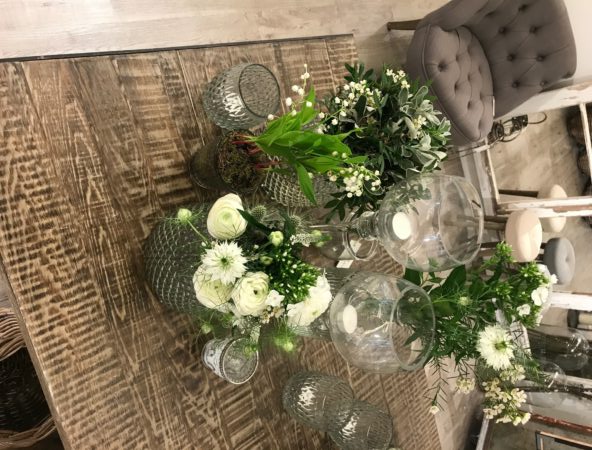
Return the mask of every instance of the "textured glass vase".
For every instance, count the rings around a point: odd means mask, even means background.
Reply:
[[[331,304],[329,315],[331,338],[336,348],[343,358],[353,365],[372,372],[391,373],[400,370],[414,370],[422,366],[426,361],[433,343],[435,328],[435,319],[433,307],[429,296],[420,287],[403,279],[378,273],[359,272],[349,278],[336,294]]]
[[[222,128],[234,130],[247,129],[257,126],[264,122],[270,114],[274,114],[278,111],[280,104],[280,89],[276,78],[268,68],[259,64],[242,64],[233,67],[216,76],[207,86],[203,94],[203,102],[206,113],[212,121]]]
[[[314,206],[304,194],[301,189],[297,178],[294,174],[289,175],[270,171],[266,173],[265,177],[262,183],[262,187],[266,194],[274,201],[287,207],[296,208],[309,208]],[[330,194],[335,191],[335,185],[327,181],[322,176],[315,176],[312,180],[316,200],[318,206],[323,206],[332,198]]]
[[[346,240],[352,238],[378,241],[395,260],[407,268],[422,271],[441,271],[465,264],[473,259],[479,251],[483,230],[483,215],[481,198],[475,188],[463,178],[437,174],[428,174],[410,178],[392,187],[385,196],[377,212],[366,212],[360,217],[347,223],[335,226],[335,232],[332,236]],[[344,241],[341,246],[345,248],[350,244]]]
[[[301,423],[321,431],[327,431],[330,426],[350,411],[354,400],[353,393],[348,383],[337,377],[315,372],[300,372],[290,378],[283,389],[282,400],[284,408],[289,415]]]
[[[393,425],[392,418],[386,413],[373,405],[363,401],[355,400],[350,410],[343,410],[339,413],[338,418],[329,425],[329,435],[341,450],[385,450],[389,448],[392,440],[393,432]]]

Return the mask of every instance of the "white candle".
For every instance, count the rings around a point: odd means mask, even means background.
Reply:
[[[412,231],[412,225],[408,215],[402,212],[398,212],[393,216],[392,221],[392,227],[395,234],[398,239],[404,240],[408,239],[411,235]]]
[[[357,326],[357,312],[355,308],[351,305],[347,305],[340,314],[340,318],[339,325],[343,332],[350,334],[356,330]]]

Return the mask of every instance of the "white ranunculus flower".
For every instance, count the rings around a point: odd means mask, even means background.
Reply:
[[[294,304],[289,304],[287,307],[288,325],[292,326],[307,326],[326,311],[332,299],[332,296],[329,283],[324,276],[318,276],[315,286],[310,287],[308,296],[301,302]]]
[[[231,295],[235,305],[237,313],[242,316],[259,316],[267,307],[266,302],[269,292],[269,278],[264,272],[249,272],[237,282]]]
[[[281,245],[284,240],[284,236],[282,232],[280,231],[274,231],[270,233],[269,237],[268,237],[273,246],[277,247],[277,246]]]
[[[224,284],[219,280],[212,280],[210,276],[205,271],[204,267],[200,266],[195,273],[193,277],[193,282],[196,295],[197,298],[200,303],[208,308],[217,309],[225,312],[228,308],[228,303],[230,299],[233,288],[233,285]]]
[[[229,240],[234,239],[242,235],[246,231],[247,223],[239,211],[243,209],[242,201],[238,195],[234,194],[227,194],[216,201],[213,205],[208,214],[207,221],[207,228],[210,235],[216,239],[225,240]]]
[[[549,294],[549,290],[547,286],[540,286],[540,287],[534,290],[531,294],[531,299],[533,300],[534,304],[538,306],[542,306],[548,300]]]

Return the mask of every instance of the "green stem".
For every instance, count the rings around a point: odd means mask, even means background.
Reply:
[[[210,240],[202,234],[190,221],[187,222],[191,228],[202,240],[206,242]]]

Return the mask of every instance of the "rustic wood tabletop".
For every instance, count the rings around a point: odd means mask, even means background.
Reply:
[[[186,168],[191,155],[217,136],[215,127],[207,120],[200,100],[204,85],[220,71],[241,62],[265,63],[276,74],[285,97],[307,63],[315,87],[320,94],[331,92],[344,77],[344,63],[353,63],[357,57],[352,35],[310,39],[165,51],[0,63],[0,255],[10,295],[65,448],[78,449],[228,449],[310,449],[331,447],[327,436],[299,425],[282,410],[280,396],[283,384],[292,373],[309,368],[348,378],[357,396],[382,407],[393,415],[397,444],[406,450],[440,449],[434,418],[428,414],[429,400],[423,396],[427,387],[424,371],[383,376],[369,374],[348,366],[328,343],[307,339],[298,355],[265,354],[254,378],[245,385],[231,386],[204,367],[188,318],[159,305],[143,279],[141,245],[159,219],[176,207],[211,197],[191,185]]]

